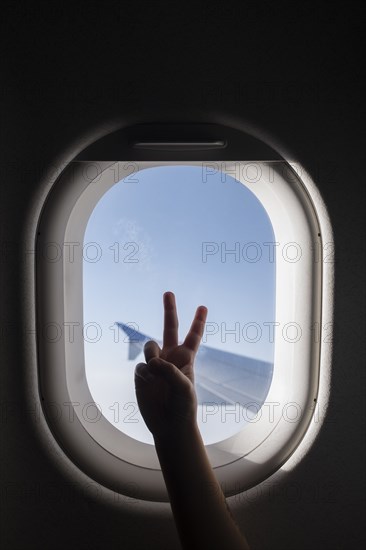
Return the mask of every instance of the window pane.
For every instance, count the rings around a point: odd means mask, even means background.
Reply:
[[[207,174],[199,166],[163,166],[142,170],[113,186],[97,204],[90,218],[85,232],[83,262],[85,359],[87,380],[93,397],[100,406],[105,417],[123,432],[139,440],[152,443],[152,438],[137,408],[133,378],[135,365],[145,359],[141,350],[146,339],[161,341],[163,326],[162,294],[168,290],[175,292],[179,319],[179,340],[183,340],[190,326],[196,307],[202,304],[208,307],[206,329],[196,362],[196,389],[199,401],[198,422],[206,444],[217,442],[239,432],[263,404],[270,386],[273,372],[275,305],[275,240],[271,223],[263,206],[246,186],[222,172]]]

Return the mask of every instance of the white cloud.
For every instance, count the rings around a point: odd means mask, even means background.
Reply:
[[[118,239],[118,241],[121,245],[121,255],[126,266],[132,266],[138,271],[146,271],[151,272],[155,270],[153,262],[155,251],[152,240],[149,234],[147,234],[143,227],[135,220],[123,217],[118,220],[113,229],[113,233]]]

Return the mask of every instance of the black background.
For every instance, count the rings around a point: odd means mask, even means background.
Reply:
[[[60,155],[87,144],[113,126],[150,121],[229,122],[263,128],[269,136],[292,152],[313,175],[328,208],[335,235],[336,257],[334,354],[330,403],[327,420],[315,445],[289,478],[287,492],[259,498],[237,516],[254,549],[346,549],[363,547],[365,395],[364,326],[361,311],[364,301],[364,242],[363,218],[365,213],[364,112],[364,92],[362,84],[362,37],[364,26],[360,3],[299,4],[215,3],[206,2],[196,5],[147,2],[81,3],[66,7],[56,3],[6,2],[2,4],[1,131],[1,405],[1,512],[1,541],[5,550],[48,549],[178,548],[174,525],[169,515],[144,517],[138,514],[123,515],[115,508],[102,505],[70,485],[38,441],[32,426],[32,415],[25,407],[25,371],[28,367],[22,312],[28,299],[21,291],[25,260],[22,224],[41,178],[50,164],[56,167]]]

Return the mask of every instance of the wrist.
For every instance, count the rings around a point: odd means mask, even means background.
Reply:
[[[196,419],[185,422],[178,426],[174,426],[173,429],[166,431],[167,432],[153,434],[155,445],[157,447],[169,445],[170,447],[173,446],[185,444],[187,441],[191,444],[193,440],[203,443]]]

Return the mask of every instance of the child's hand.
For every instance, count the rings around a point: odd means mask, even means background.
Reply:
[[[155,341],[150,341],[145,344],[144,351],[146,363],[139,363],[135,370],[135,386],[137,399],[140,410],[147,426],[154,436],[167,436],[187,427],[194,426],[196,422],[197,406],[197,400],[194,385],[194,360],[200,344],[204,329],[207,313],[207,308],[203,306],[198,307],[189,332],[182,345],[178,345],[178,320],[174,294],[167,291],[164,295],[164,323],[163,346],[162,350]]]

